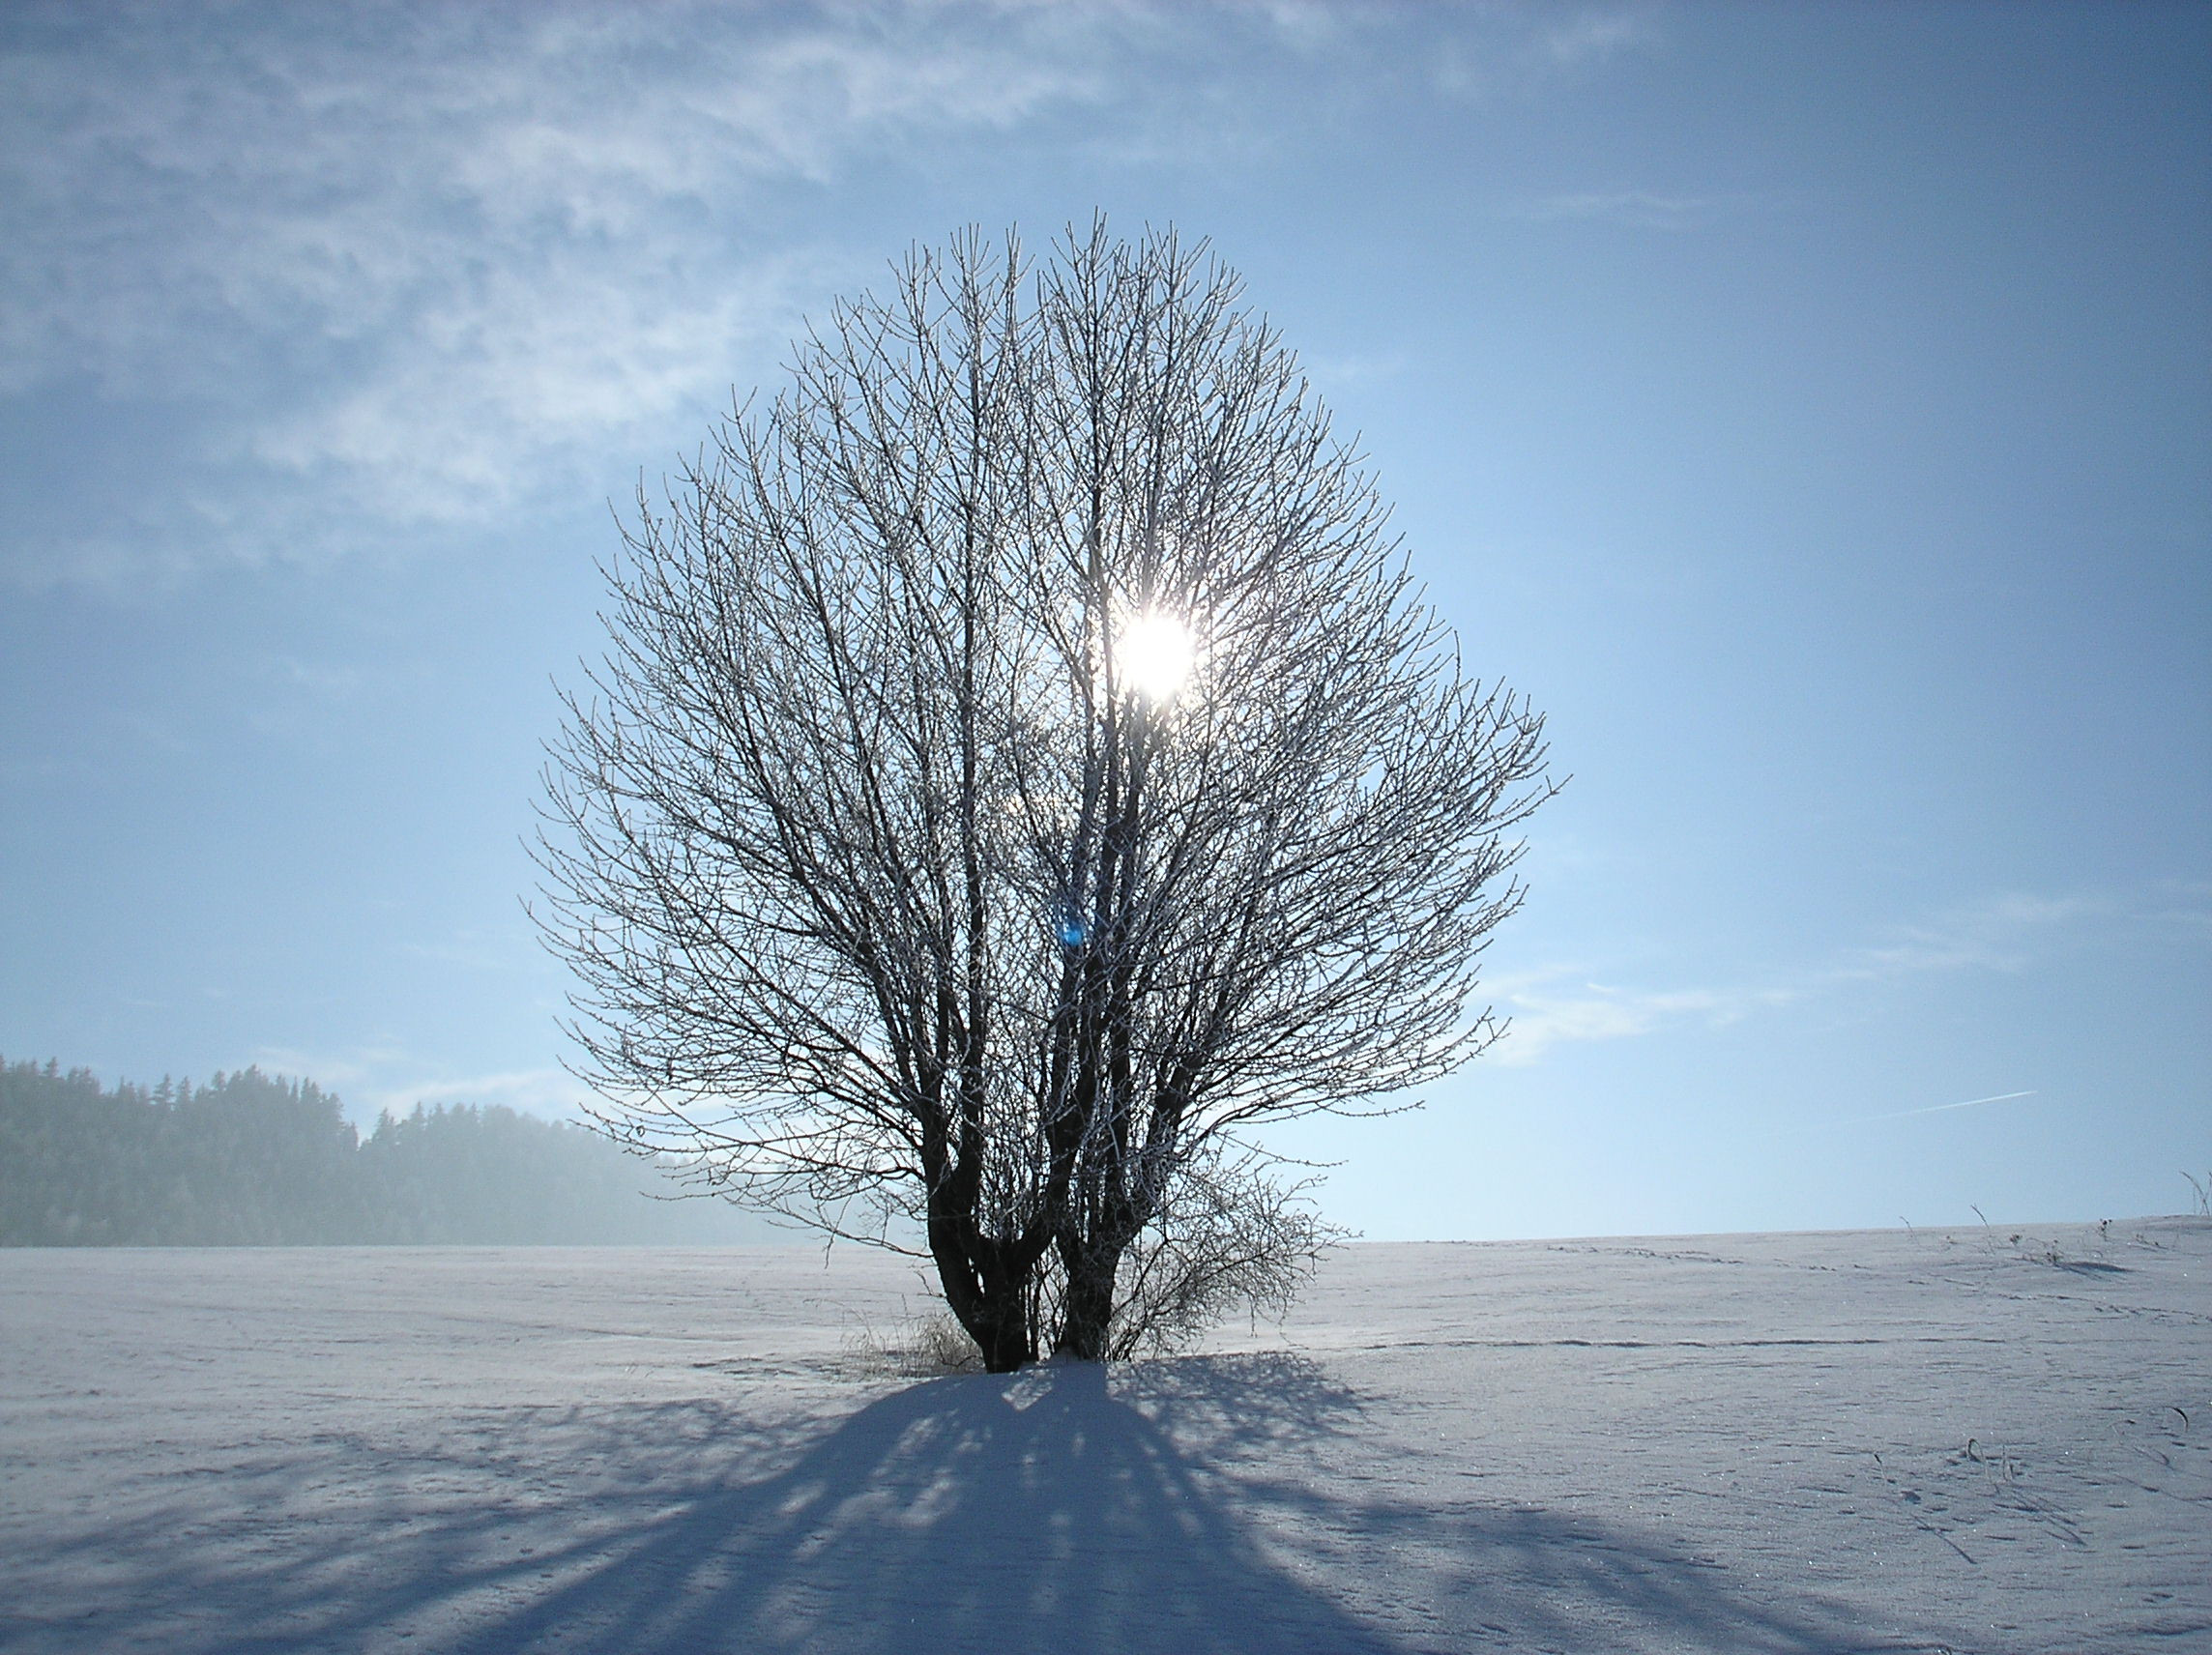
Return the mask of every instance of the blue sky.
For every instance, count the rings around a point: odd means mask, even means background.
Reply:
[[[539,746],[559,717],[550,682],[593,652],[610,507],[697,443],[733,390],[771,384],[799,322],[964,222],[1048,235],[1093,211],[1212,237],[1369,454],[1412,557],[1476,667],[1535,700],[1571,787],[1531,824],[1528,906],[1495,940],[1488,991],[1514,1032],[1410,1116],[1285,1131],[1282,1147],[1332,1162],[1327,1210],[1375,1238],[1482,1236],[2100,1218],[2184,1207],[2212,1146],[2212,13],[2201,7],[1126,5],[9,8],[0,46],[0,1051],[142,1080],[256,1063],[318,1079],[364,1117],[422,1100],[570,1106],[554,1022],[565,984],[520,914]]]

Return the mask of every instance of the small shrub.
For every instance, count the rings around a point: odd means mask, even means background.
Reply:
[[[1280,1322],[1325,1251],[1349,1238],[1350,1233],[1323,1221],[1306,1196],[1307,1182],[1284,1187],[1267,1176],[1266,1158],[1254,1153],[1236,1160],[1213,1151],[1194,1158],[1153,1223],[1123,1254],[1107,1353],[1115,1359],[1170,1354],[1194,1345],[1210,1327],[1237,1313]]]
[[[983,1354],[950,1312],[941,1310],[928,1315],[907,1318],[887,1333],[864,1321],[858,1331],[846,1336],[847,1351],[863,1371],[876,1375],[917,1379],[983,1372]]]

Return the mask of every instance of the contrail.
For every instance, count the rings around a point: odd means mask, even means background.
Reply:
[[[2035,1090],[2031,1089],[1941,1105],[1849,1118],[1831,1123],[1835,1125],[1864,1123],[1934,1114],[2035,1095]]]

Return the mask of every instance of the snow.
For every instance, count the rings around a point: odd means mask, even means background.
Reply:
[[[0,1649],[14,1651],[2052,1651],[2212,1648],[2212,1223],[2166,1218],[2095,1228],[1351,1247],[1338,1253],[1284,1327],[1232,1328],[1203,1352],[1171,1360],[914,1381],[864,1358],[854,1335],[927,1308],[911,1264],[843,1249],[12,1250],[0,1255]]]

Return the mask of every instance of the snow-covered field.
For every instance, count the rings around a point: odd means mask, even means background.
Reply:
[[[1150,1363],[914,1381],[864,1360],[852,1336],[923,1307],[910,1265],[839,1249],[679,1250],[11,1251],[0,1255],[0,1647],[10,1651],[2212,1651],[2212,1222],[2158,1219],[2091,1229],[1354,1247],[1338,1254],[1285,1328],[1234,1329],[1201,1354]]]

